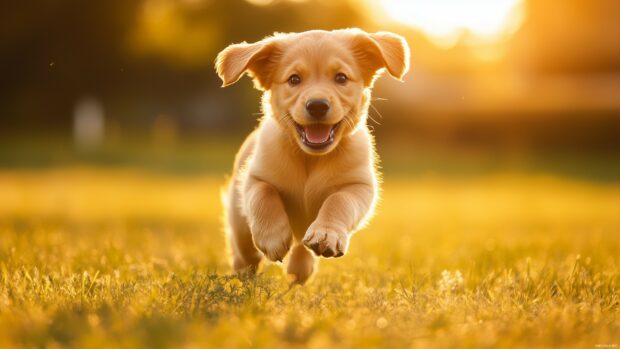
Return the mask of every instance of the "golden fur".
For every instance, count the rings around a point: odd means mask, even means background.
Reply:
[[[346,254],[351,234],[363,226],[372,214],[378,193],[374,140],[366,124],[371,88],[377,76],[384,70],[399,80],[408,71],[409,53],[406,41],[400,36],[387,32],[367,33],[355,28],[330,31],[310,31],[301,33],[277,34],[252,44],[244,43],[229,46],[217,56],[216,69],[225,86],[235,83],[245,72],[252,77],[257,88],[264,91],[262,102],[263,117],[257,129],[248,136],[235,159],[233,174],[226,195],[226,231],[230,235],[234,271],[256,271],[263,256],[273,261],[281,261],[291,249],[287,270],[297,283],[304,283],[316,267],[310,250],[323,257],[338,257]],[[318,120],[306,111],[308,100],[318,98],[327,101],[330,107],[326,115]],[[317,146],[307,139],[312,127],[328,129],[332,137]],[[335,74],[344,74],[345,78],[335,79]],[[328,134],[320,130],[318,138]]]

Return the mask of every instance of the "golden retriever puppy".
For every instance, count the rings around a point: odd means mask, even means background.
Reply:
[[[378,179],[373,136],[367,126],[367,115],[373,82],[384,69],[399,81],[408,70],[409,50],[406,41],[400,36],[387,32],[367,33],[355,28],[330,31],[317,30],[299,33],[277,34],[255,43],[242,43],[229,46],[217,56],[216,69],[225,86],[235,83],[246,72],[253,78],[255,87],[263,91],[262,104],[263,116],[258,127],[247,137],[236,157],[233,172],[225,198],[227,234],[230,238],[234,271],[256,271],[263,256],[273,261],[280,261],[291,251],[287,271],[297,283],[305,283],[316,266],[310,250],[318,256],[339,258],[347,252],[351,235],[366,223],[373,211],[378,194]]]

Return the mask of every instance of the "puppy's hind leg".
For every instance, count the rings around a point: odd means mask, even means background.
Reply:
[[[233,270],[238,273],[246,273],[255,274],[262,259],[262,254],[256,248],[253,241],[250,229],[245,218],[241,215],[240,210],[237,205],[238,195],[235,190],[231,190],[228,197],[227,218],[227,232],[230,240],[230,244],[232,255],[232,262]]]
[[[238,273],[248,273],[253,274],[257,271],[263,256],[254,246],[249,228],[247,227],[237,227],[236,229],[231,227],[230,238],[232,257],[233,270]]]
[[[309,278],[312,274],[315,268],[315,261],[310,251],[305,248],[303,244],[296,244],[293,248],[290,258],[288,262],[287,273],[291,275],[294,283],[300,284],[304,284]]]

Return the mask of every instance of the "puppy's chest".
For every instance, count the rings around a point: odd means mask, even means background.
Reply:
[[[326,198],[337,189],[337,177],[344,175],[341,171],[337,171],[337,175],[323,164],[314,164],[311,166],[304,164],[293,162],[288,162],[283,159],[281,163],[270,166],[268,171],[263,171],[259,177],[272,185],[278,190],[287,212],[292,220],[307,222],[306,221],[314,219],[318,210]]]
[[[336,190],[336,179],[333,173],[324,170],[320,168],[302,169],[296,169],[296,171],[290,171],[278,173],[274,176],[272,183],[280,193],[284,202],[288,209],[300,211],[300,213],[311,214],[318,209],[327,196],[328,196]]]

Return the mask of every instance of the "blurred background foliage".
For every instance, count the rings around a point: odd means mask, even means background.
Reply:
[[[69,163],[94,163],[157,166],[164,168],[223,171],[228,169],[235,149],[257,121],[259,95],[247,78],[224,90],[213,68],[214,57],[227,45],[242,41],[255,41],[274,32],[359,27],[367,31],[390,30],[406,36],[412,50],[412,69],[403,84],[384,77],[375,87],[371,121],[386,171],[477,171],[491,168],[538,169],[605,179],[620,179],[620,12],[620,2],[613,0],[520,0],[474,1],[461,4],[457,1],[337,0],[177,0],[105,1],[43,0],[36,2],[9,2],[0,14],[0,138],[0,166],[50,166]]]

